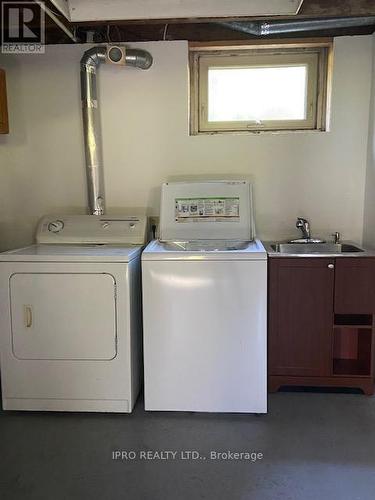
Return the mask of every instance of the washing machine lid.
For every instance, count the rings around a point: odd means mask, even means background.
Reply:
[[[180,260],[182,261],[201,260],[218,260],[222,261],[241,260],[267,260],[267,253],[263,245],[259,240],[256,239],[250,242],[245,242],[230,240],[225,241],[221,240],[208,240],[184,242],[162,242],[158,240],[152,241],[145,249],[142,254],[142,261]]]
[[[221,240],[230,240],[251,241],[254,237],[254,232],[251,185],[246,181],[242,180],[236,181],[223,181],[185,182],[170,182],[162,184],[161,197],[160,230],[160,241]]]
[[[11,262],[15,261],[22,262],[33,262],[35,261],[44,262],[128,262],[140,255],[142,249],[142,245],[128,246],[104,245],[68,245],[46,244],[38,244],[6,252],[0,253],[0,262]]]

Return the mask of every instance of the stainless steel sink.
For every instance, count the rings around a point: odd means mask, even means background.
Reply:
[[[336,243],[275,243],[270,245],[274,252],[292,254],[331,254],[350,253],[363,252],[364,250],[357,246],[350,244],[340,243],[334,244]]]

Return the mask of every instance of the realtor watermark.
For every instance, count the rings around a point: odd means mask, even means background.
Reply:
[[[45,51],[45,16],[44,3],[40,1],[29,1],[15,2],[3,1],[1,7],[1,52],[4,54],[43,54]]]
[[[174,461],[178,460],[193,461],[203,461],[207,460],[214,461],[243,461],[253,463],[261,461],[264,458],[263,453],[256,451],[239,451],[227,450],[221,451],[215,450],[211,450],[207,453],[202,453],[197,450],[113,450],[111,458],[115,461]]]

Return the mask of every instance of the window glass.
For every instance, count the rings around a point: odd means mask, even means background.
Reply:
[[[219,121],[251,121],[260,122],[266,120],[304,120],[306,116],[307,65],[299,65],[301,66],[275,67],[231,68],[208,68],[208,121],[212,122]]]

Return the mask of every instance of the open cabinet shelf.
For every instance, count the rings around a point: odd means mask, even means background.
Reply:
[[[372,326],[373,318],[372,314],[334,314],[334,322],[335,326],[348,327],[363,328],[367,328]]]
[[[333,346],[333,376],[370,376],[372,369],[372,355],[373,333],[372,327],[356,326],[350,326],[347,325],[339,327],[337,325],[334,329]]]

